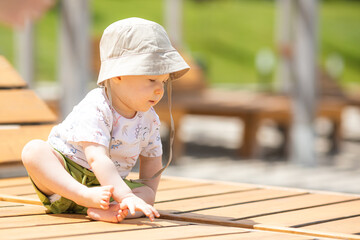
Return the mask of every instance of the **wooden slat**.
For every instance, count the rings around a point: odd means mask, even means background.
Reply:
[[[47,106],[33,91],[26,89],[18,89],[14,90],[0,90],[0,124],[32,123],[52,122],[56,121],[56,116]]]
[[[123,239],[142,240],[147,239],[147,240],[170,239],[184,239],[194,237],[204,237],[215,234],[245,233],[249,231],[248,230],[236,228],[232,228],[219,226],[203,225],[184,225],[164,227],[160,226],[158,227],[149,227],[147,226],[143,227],[134,225],[132,226],[135,231],[130,231],[122,227],[126,224],[114,224],[115,228],[113,231],[103,231],[99,233],[92,233],[90,229],[91,234],[77,235],[70,232],[57,231],[55,234],[68,236],[69,239],[89,239],[87,240],[96,239],[105,239],[109,240],[114,239]],[[55,233],[47,233],[52,235]]]
[[[303,191],[298,191],[267,189],[255,189],[251,190],[242,192],[230,193],[219,195],[213,196],[209,196],[193,199],[188,199],[168,202],[164,202],[155,204],[155,207],[160,210],[174,210],[174,212],[193,211],[197,211],[201,209],[211,208],[218,207],[224,207],[228,205],[236,205],[253,202],[269,200],[275,198],[279,198],[298,195],[307,193]]]
[[[0,204],[0,218],[5,217],[13,217],[21,215],[23,216],[26,215],[40,215],[45,213],[47,209],[45,207],[36,205],[22,205],[18,203],[10,203],[14,205],[10,206],[1,206]],[[0,203],[5,203],[1,201]]]
[[[1,187],[0,190],[0,195],[2,194],[6,194],[16,196],[21,196],[25,195],[34,194],[35,192],[34,187],[31,185],[17,185],[19,186]]]
[[[26,83],[11,65],[7,60],[6,58],[0,55],[0,88],[22,87],[26,87]]]
[[[245,204],[227,207],[206,210],[200,211],[196,211],[197,214],[206,215],[229,217],[236,219],[251,218],[259,215],[272,214],[281,212],[286,211],[293,211],[297,209],[313,207],[314,206],[344,201],[352,199],[356,199],[356,197],[348,196],[337,195],[323,194],[306,194],[308,195],[297,196],[279,199],[265,201]]]
[[[35,193],[31,194],[26,194],[21,196],[23,196],[31,199],[38,200],[38,195]]]
[[[202,237],[204,236],[199,237],[191,238],[191,240],[205,240],[203,239],[210,240],[262,240],[307,240],[314,239],[308,236],[296,235],[287,234],[283,233],[263,232],[257,231],[248,231],[250,232],[242,233],[220,234],[216,234],[212,236],[206,236],[206,238]]]
[[[302,229],[322,231],[331,232],[336,232],[349,234],[353,234],[355,233],[359,235],[360,233],[360,215],[359,217],[355,217],[338,220],[328,222],[320,223],[308,226],[302,227]]]
[[[53,126],[54,125],[48,124],[50,125],[44,125],[18,126],[0,127],[0,163],[9,162],[18,162],[21,158],[21,154],[22,150],[26,143],[33,139],[38,139],[47,140],[49,134]]]
[[[37,199],[29,198],[25,196],[14,196],[12,195],[0,194],[0,201],[4,201],[16,203],[30,204],[37,205],[42,205],[42,203]]]
[[[329,232],[316,231],[312,230],[307,230],[299,228],[295,228],[281,227],[271,225],[261,224],[256,224],[258,225],[254,225],[254,229],[263,231],[267,231],[283,233],[297,234],[309,236],[309,238],[313,239],[315,240],[320,238],[321,239],[325,238],[326,239],[335,239],[354,240],[360,240],[360,236],[359,236],[352,234],[337,233]]]
[[[0,179],[0,188],[5,187],[15,186],[24,185],[31,185],[30,179],[27,177],[17,177],[13,178],[10,178]]]
[[[13,228],[21,226],[24,227],[35,226],[39,225],[60,224],[70,223],[87,222],[91,221],[90,219],[86,218],[86,216],[85,215],[75,214],[66,214],[68,215],[60,214],[52,214],[30,215],[21,215],[21,212],[18,212],[19,216],[5,217],[1,217],[0,220],[0,228],[3,229]]]
[[[211,184],[209,182],[190,180],[182,178],[174,178],[163,176],[161,178],[161,181],[158,188],[158,191],[162,191],[175,189],[191,187],[196,186],[201,186],[207,185]]]
[[[197,186],[178,189],[168,190],[161,191],[157,192],[156,201],[158,202],[171,201],[179,199],[193,198],[211,195],[216,195],[220,194],[247,190],[252,189],[248,187],[249,186],[244,187],[237,185],[215,184],[208,184],[210,185],[201,186]]]
[[[257,223],[251,220],[233,221],[230,217],[226,217],[210,216],[212,215],[205,216],[197,214],[169,214],[163,211],[160,211],[162,217],[171,220],[177,220],[186,221],[204,224],[206,223],[209,224],[228,226],[250,229],[261,230],[261,231],[281,233],[297,234],[307,236],[309,236],[309,239],[318,239],[318,237],[325,238],[330,238],[351,240],[353,239],[359,240],[360,236],[357,236],[353,234],[336,233],[330,232],[326,232],[297,228],[279,227],[274,225],[270,225]]]
[[[22,206],[22,204],[10,202],[4,201],[0,201],[0,208],[12,207],[17,206]]]
[[[324,206],[311,208],[302,210],[294,211],[283,213],[260,217],[248,218],[253,221],[258,223],[271,225],[291,227],[300,227],[303,225],[334,219],[335,220],[338,218],[356,215],[360,215],[360,200],[356,200],[358,201],[353,201],[335,204]],[[355,232],[360,231],[360,224],[359,224]]]
[[[212,184],[207,181],[199,180],[191,180],[184,178],[179,177],[175,177],[161,176],[161,181],[158,188],[158,191],[170,190],[175,189],[191,187],[196,186],[201,186],[208,185]],[[139,177],[138,172],[132,172],[128,175],[127,179],[138,179]],[[241,185],[243,184],[238,184]]]
[[[191,223],[173,221],[157,219],[155,222],[151,222],[145,219],[139,219],[135,220],[126,220],[120,224],[114,224],[102,222],[95,221],[67,224],[55,223],[57,224],[47,224],[38,226],[22,227],[20,232],[18,226],[14,226],[13,228],[0,229],[0,236],[10,236],[6,239],[37,239],[41,238],[62,237],[71,236],[70,239],[72,239],[72,236],[81,235],[88,235],[99,234],[101,239],[106,239],[101,237],[102,234],[108,232],[116,232],[119,234],[124,231],[138,230],[137,231],[144,229],[161,228],[181,226],[186,226]],[[66,220],[65,216],[63,220]]]

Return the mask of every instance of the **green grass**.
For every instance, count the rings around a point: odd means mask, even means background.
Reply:
[[[259,50],[265,48],[272,49],[275,53],[275,2],[262,0],[210,0],[204,1],[184,0],[184,23],[183,21],[185,50],[207,67],[206,73],[210,83],[215,86],[241,87],[248,84],[255,84],[259,83],[254,63],[255,57]],[[340,54],[345,61],[345,68],[340,83],[346,87],[360,85],[360,1],[321,1],[320,5],[319,26],[319,60],[322,65],[328,56],[334,53]],[[164,24],[163,19],[163,0],[92,0],[91,4],[92,16],[92,28],[91,32],[93,36],[100,36],[105,28],[114,21],[124,18],[135,16],[144,18]],[[56,72],[58,45],[58,34],[57,29],[59,25],[58,7],[55,7],[44,16],[36,25],[36,80],[56,80]],[[12,32],[9,28],[0,27],[0,53],[14,62],[14,48]]]
[[[331,53],[338,53],[343,57],[345,64],[345,70],[341,80],[341,83],[345,86],[351,87],[355,83],[360,84],[360,1],[342,1],[344,2],[335,1],[323,2],[320,14],[321,40],[320,46],[321,50],[321,57],[322,63]]]
[[[262,48],[273,48],[274,12],[274,2],[270,1],[212,1],[206,2],[186,1],[185,8],[185,42],[190,50],[203,58],[208,66],[208,76],[212,84],[223,85],[229,84],[234,85],[252,83],[257,82],[257,76],[254,65],[254,61],[257,51]]]

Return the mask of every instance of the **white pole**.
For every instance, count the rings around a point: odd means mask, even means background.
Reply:
[[[315,132],[313,128],[317,103],[317,84],[316,75],[317,53],[317,18],[318,4],[317,0],[296,0],[296,30],[294,54],[294,63],[293,67],[295,80],[292,88],[293,96],[293,104],[294,114],[292,134],[292,159],[295,163],[307,166],[313,166],[317,165],[317,160],[315,154]]]
[[[182,36],[183,38],[182,29],[182,24],[183,18],[182,20],[183,8],[183,0],[164,0],[165,7],[164,8],[165,24],[164,24],[168,34],[174,47],[178,49],[182,49],[183,45],[183,41]]]
[[[61,111],[62,117],[66,116],[79,101],[84,97],[88,90],[89,81],[91,80],[90,64],[91,54],[90,31],[89,33],[90,23],[90,16],[88,0],[64,0],[60,1],[61,7],[60,45],[59,59],[59,78],[62,92],[61,103]]]
[[[15,34],[16,38],[16,61],[18,68],[20,74],[27,83],[29,87],[33,87],[34,81],[34,59],[35,61],[34,54],[34,26],[32,21],[27,20],[23,28],[19,30],[16,30]]]
[[[291,65],[294,34],[293,23],[293,19],[292,17],[294,13],[294,1],[290,0],[276,0],[276,11],[277,9],[276,18],[276,37],[275,41],[277,44],[278,49],[279,59],[278,67],[276,77],[275,87],[280,93],[289,94],[291,86],[291,79],[292,77],[290,63]]]

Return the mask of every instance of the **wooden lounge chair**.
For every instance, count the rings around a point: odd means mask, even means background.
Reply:
[[[28,89],[26,83],[4,57],[0,55],[0,154],[0,167],[12,165],[12,166],[21,164],[21,152],[24,145],[29,141],[36,138],[46,140],[49,133],[53,125],[57,119],[56,116],[48,107],[32,90]]]

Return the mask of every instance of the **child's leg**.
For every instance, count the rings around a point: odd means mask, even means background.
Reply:
[[[22,154],[22,160],[24,165],[33,181],[40,191],[49,196],[56,193],[75,202],[79,205],[87,207],[107,209],[109,206],[109,200],[112,194],[113,190],[112,186],[95,187],[89,188],[76,181],[66,170],[64,167],[64,163],[61,155],[54,150],[49,144],[41,140],[33,140],[24,147]]]

